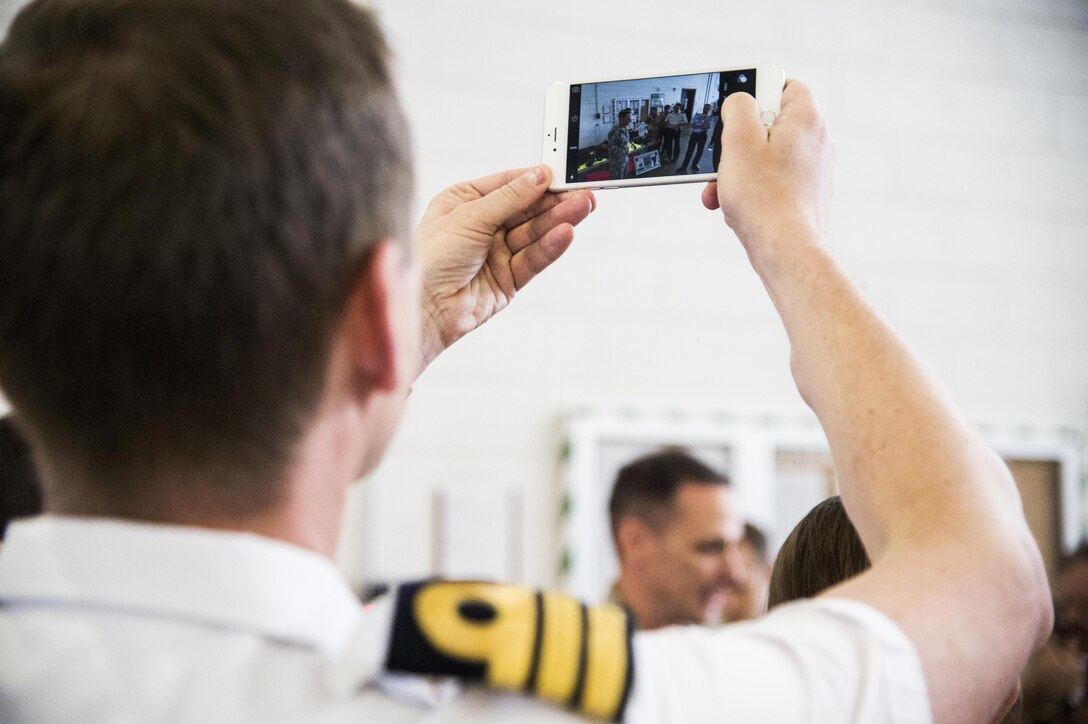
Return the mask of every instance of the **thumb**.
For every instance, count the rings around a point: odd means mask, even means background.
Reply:
[[[539,200],[547,190],[550,179],[550,170],[547,166],[538,165],[482,197],[463,206],[465,213],[471,214],[478,221],[494,229],[498,229],[517,217],[523,216],[531,206]]]
[[[701,194],[701,199],[704,207],[712,211],[716,210],[720,208],[720,202],[717,193],[717,181],[709,181]]]
[[[746,93],[734,93],[726,98],[721,110],[723,144],[742,142],[749,142],[755,138],[767,139],[767,131],[761,119],[758,105],[754,97]]]

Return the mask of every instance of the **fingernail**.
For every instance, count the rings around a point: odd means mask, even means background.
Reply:
[[[543,182],[545,176],[542,167],[536,166],[524,174],[523,178],[524,178],[534,185],[538,185]]]

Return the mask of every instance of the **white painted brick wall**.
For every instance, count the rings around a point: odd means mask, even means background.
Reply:
[[[627,2],[617,18],[610,4],[563,1],[532,5],[494,0],[389,1],[378,3],[400,59],[403,100],[416,119],[420,203],[449,182],[537,160],[542,94],[551,81],[773,61],[814,87],[839,149],[832,245],[863,286],[943,377],[972,420],[985,425],[1088,431],[1088,5],[1079,0],[929,0],[910,4],[853,0],[822,2],[672,2],[664,15],[659,3]],[[354,510],[348,526],[386,519],[380,556],[345,550],[344,565],[354,577],[367,559],[385,575],[419,575],[430,571],[428,490],[450,477],[524,486],[526,503],[525,566],[529,583],[547,583],[555,563],[557,421],[567,412],[584,407],[660,409],[798,418],[808,414],[790,381],[785,335],[733,236],[698,205],[698,186],[598,193],[599,210],[581,229],[569,255],[523,292],[510,310],[439,359],[417,384],[403,431],[374,479],[384,492],[380,511]]]

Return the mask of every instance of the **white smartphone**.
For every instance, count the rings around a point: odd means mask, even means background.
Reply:
[[[756,98],[764,125],[772,125],[779,112],[785,72],[777,65],[750,66],[645,77],[633,77],[553,84],[546,94],[542,161],[552,168],[552,189],[605,188],[708,181],[714,178],[720,154],[720,103],[730,94],[745,91]]]

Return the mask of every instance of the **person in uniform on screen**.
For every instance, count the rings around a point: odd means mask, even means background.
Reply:
[[[678,166],[676,170],[677,173],[685,173],[690,161],[690,169],[692,173],[698,172],[698,168],[707,140],[707,135],[711,122],[712,117],[711,112],[713,107],[709,104],[705,104],[701,113],[695,114],[691,121],[691,130],[684,159]]]
[[[630,146],[630,132],[628,128],[631,118],[631,109],[623,109],[618,113],[617,122],[609,132],[606,143],[607,147],[610,175],[610,179],[623,179],[627,177],[628,157]]]
[[[647,130],[647,144],[658,143],[659,154],[663,149],[664,114],[660,106],[655,106],[649,114],[646,122]],[[664,162],[663,157],[660,161]]]
[[[681,146],[682,127],[689,122],[684,112],[682,104],[676,103],[668,112],[665,119],[666,135],[666,158],[663,162],[672,162],[679,158]]]

